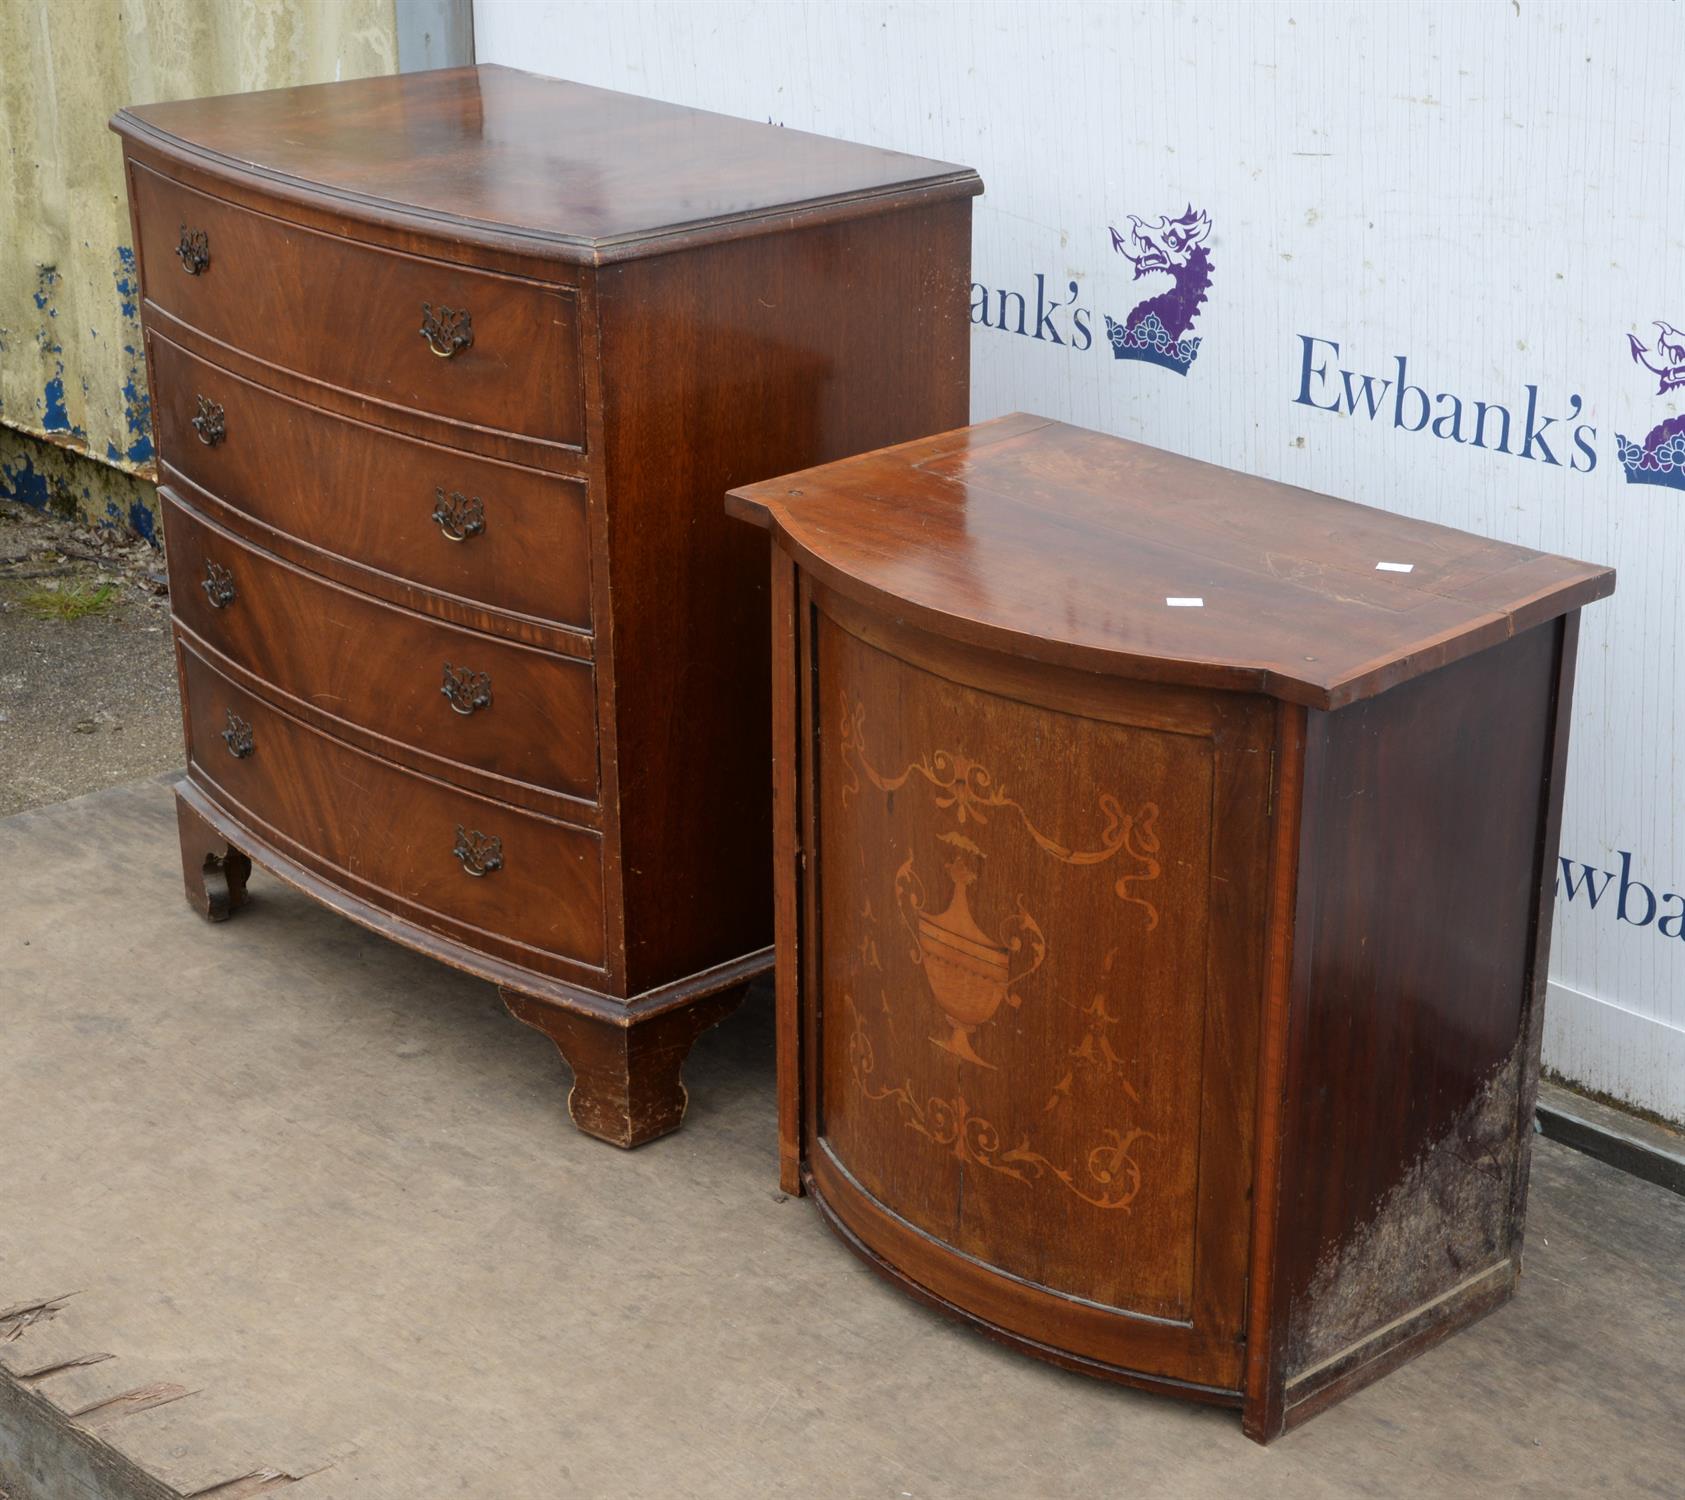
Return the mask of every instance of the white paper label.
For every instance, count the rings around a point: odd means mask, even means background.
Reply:
[[[1376,570],[1400,573],[1409,573],[1413,571],[1414,564],[1382,561],[1376,564]]]
[[[1202,597],[1166,597],[1165,604],[1170,607],[1203,607],[1204,602]]]

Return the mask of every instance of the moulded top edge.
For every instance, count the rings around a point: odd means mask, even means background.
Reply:
[[[981,192],[982,182],[970,168],[495,67],[476,67],[145,106],[119,111],[110,125],[132,144],[220,177],[245,181],[283,199],[389,224],[404,224],[568,261],[601,263]]]

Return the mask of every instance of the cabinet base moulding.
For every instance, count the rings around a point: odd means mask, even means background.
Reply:
[[[1171,1395],[1209,1405],[1240,1408],[1244,1399],[1239,1391],[1150,1374],[1077,1355],[990,1322],[923,1285],[871,1249],[852,1230],[816,1187],[811,1170],[802,1172],[803,1191],[814,1202],[824,1223],[850,1251],[884,1280],[916,1300],[1007,1347],[1063,1369],[1140,1390]]]
[[[1269,1425],[1263,1407],[1249,1403],[1243,1412],[1243,1430],[1258,1441],[1266,1441],[1291,1429],[1504,1305],[1513,1295],[1520,1267],[1508,1259],[1468,1278],[1450,1290],[1399,1317],[1317,1365],[1298,1374],[1286,1384],[1282,1409],[1273,1426]]]

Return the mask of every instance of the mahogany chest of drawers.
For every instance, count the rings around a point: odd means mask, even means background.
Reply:
[[[727,486],[953,426],[967,419],[970,170],[485,66],[140,108],[118,114],[140,271],[189,762],[177,799],[189,899],[213,920],[241,905],[252,860],[360,922],[498,984],[513,1013],[552,1036],[575,1072],[571,1113],[592,1134],[631,1146],[677,1126],[686,1102],[679,1072],[690,1043],[772,959],[765,564],[752,537],[720,512]]]
[[[1612,591],[1612,572],[1373,510],[1021,415],[733,491],[734,513],[772,529],[781,1144],[785,1188],[810,1192],[842,1239],[895,1283],[1027,1352],[1090,1373],[1242,1409],[1245,1431],[1263,1442],[1510,1297],[1519,1262],[1579,607]]]

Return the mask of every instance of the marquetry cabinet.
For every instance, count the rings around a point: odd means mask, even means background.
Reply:
[[[135,108],[118,114],[138,257],[189,764],[177,798],[188,897],[213,920],[241,905],[253,860],[357,921],[498,984],[512,1012],[551,1035],[573,1067],[572,1116],[590,1133],[630,1146],[677,1126],[685,1108],[680,1069],[691,1042],[772,960],[766,577],[759,547],[719,507],[727,486],[951,427],[967,419],[970,170],[503,69],[480,67]]]
[[[733,513],[771,529],[780,1075],[783,1186],[810,1193],[837,1234],[892,1282],[1029,1353],[1093,1374],[1242,1409],[1246,1432],[1265,1441],[1510,1297],[1519,1261],[1578,610],[1613,589],[1610,571],[1387,514],[1037,418],[1017,416],[733,490]]]

